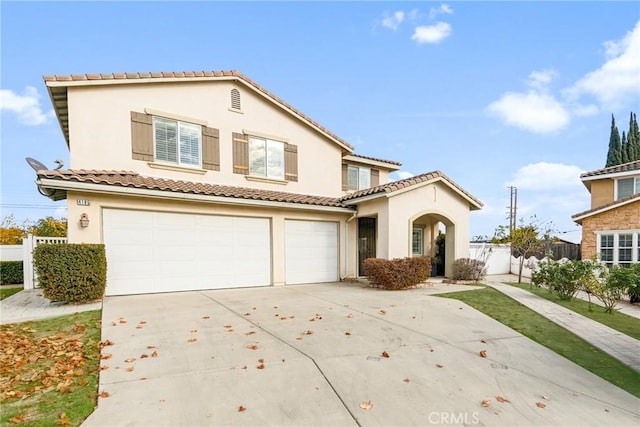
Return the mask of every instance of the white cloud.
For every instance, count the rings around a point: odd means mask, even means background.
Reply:
[[[582,190],[582,184],[579,177],[584,171],[577,166],[557,163],[538,162],[540,163],[529,164],[518,169],[511,180],[507,185],[512,185],[520,189],[539,191],[557,190],[564,192],[571,188],[576,188]]]
[[[415,174],[411,172],[407,171],[397,171],[392,173],[392,178],[396,178],[397,177],[398,178],[393,180],[395,181],[410,178],[414,176],[415,176]]]
[[[505,94],[499,99],[488,106],[487,111],[500,117],[508,124],[514,126],[539,134],[550,133],[563,129],[570,123],[570,115],[563,105],[550,95],[531,90],[527,93],[514,93],[510,92]]]
[[[444,14],[453,14],[453,10],[449,5],[442,3],[439,7],[435,8],[431,8],[429,12],[429,19],[433,20],[434,19],[439,15]]]
[[[546,90],[555,77],[559,74],[555,70],[549,69],[546,70],[536,71],[532,71],[529,75],[528,85],[533,88],[541,91]]]
[[[403,11],[395,11],[391,16],[385,16],[382,20],[382,25],[385,27],[395,31],[402,22],[404,21],[405,15]]]
[[[605,106],[615,107],[623,103],[632,96],[637,96],[640,85],[640,20],[633,30],[629,31],[621,41],[608,41],[604,43],[607,60],[600,68],[587,74],[576,82],[573,86],[565,90],[565,95],[571,98],[578,98],[583,95],[592,95]]]
[[[420,26],[416,27],[412,36],[412,40],[413,40],[420,44],[428,43],[431,44],[439,43],[450,35],[452,31],[450,24],[443,22],[438,22],[433,25],[427,26]]]
[[[46,123],[53,115],[53,111],[44,112],[40,105],[40,96],[35,87],[27,86],[21,96],[11,90],[4,89],[0,89],[0,109],[3,111],[9,111],[17,114],[19,121],[24,124],[29,125],[40,125]]]

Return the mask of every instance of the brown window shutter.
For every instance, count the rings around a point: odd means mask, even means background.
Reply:
[[[291,144],[285,143],[284,147],[285,157],[284,155],[285,171],[285,180],[289,181],[298,182],[298,159],[297,146]]]
[[[371,187],[375,187],[379,185],[379,170],[375,169],[371,169]]]
[[[233,149],[233,173],[238,174],[249,175],[249,157],[248,140],[248,136],[241,133],[236,133],[232,133]]]
[[[132,158],[136,160],[150,161],[154,161],[153,138],[153,133],[152,116],[142,113],[131,111],[131,127],[132,149]]]
[[[348,189],[348,165],[346,164],[342,164],[342,191],[347,191]]]
[[[203,169],[218,171],[220,170],[220,154],[219,133],[218,129],[206,127],[202,126],[202,165]]]

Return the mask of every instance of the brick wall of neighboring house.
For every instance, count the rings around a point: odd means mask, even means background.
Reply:
[[[585,218],[582,222],[582,260],[587,259],[596,255],[597,244],[595,232],[603,230],[625,230],[640,229],[640,199],[624,206]]]

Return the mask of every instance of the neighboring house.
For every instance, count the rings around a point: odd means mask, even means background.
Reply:
[[[573,220],[582,226],[582,259],[588,259],[597,256],[608,265],[627,265],[640,262],[640,160],[628,163],[609,167],[581,174],[581,180],[591,194],[591,209],[571,216]]]
[[[239,72],[211,72],[96,74],[44,77],[48,90],[70,152],[70,170],[38,170],[37,186],[54,200],[67,199],[70,243],[105,243],[108,264],[107,295],[339,281],[344,278],[363,275],[362,262],[367,257],[391,258],[434,254],[439,223],[446,225],[446,274],[450,275],[453,259],[469,256],[469,211],[482,208],[481,202],[439,171],[389,183],[389,173],[399,170],[401,163],[354,154],[352,146]]]

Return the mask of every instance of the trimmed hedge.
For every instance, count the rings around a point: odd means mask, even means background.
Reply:
[[[458,280],[471,280],[477,282],[481,281],[486,276],[486,269],[485,262],[480,260],[467,258],[461,258],[456,260],[455,260],[452,266],[453,279]]]
[[[0,284],[19,284],[23,283],[23,261],[0,261]]]
[[[36,247],[33,254],[34,264],[38,276],[39,284],[44,296],[53,302],[86,302],[103,298],[106,285],[106,256],[104,244],[44,244]]]
[[[431,271],[431,258],[427,257],[412,257],[410,258],[394,259],[390,260],[373,258],[369,258],[364,260],[365,273],[371,284],[383,287],[388,290],[397,290],[409,288],[425,281],[430,277]]]

